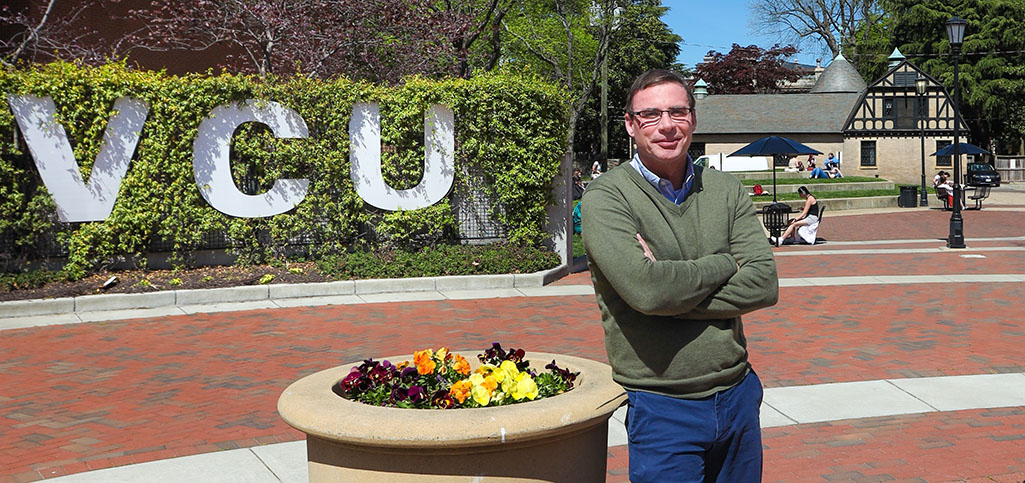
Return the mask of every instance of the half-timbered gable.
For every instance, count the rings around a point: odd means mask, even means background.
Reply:
[[[914,65],[901,58],[886,74],[868,86],[852,110],[843,127],[844,151],[847,155],[847,173],[868,176],[877,176],[900,182],[918,181],[921,177],[923,156],[927,174],[950,167],[952,163],[949,157],[936,158],[928,155],[951,143],[953,136],[954,110],[952,100],[943,85]],[[916,90],[916,81],[920,76],[927,81],[926,92],[920,96]],[[966,129],[962,120],[961,129]]]
[[[922,71],[916,65],[903,61],[867,88],[850,114],[843,128],[845,136],[886,135],[894,136],[909,135],[919,135],[921,130],[925,130],[927,135],[952,135],[954,115],[953,103],[945,88],[933,78]],[[927,91],[922,97],[916,93],[916,80],[920,75],[927,80]],[[967,129],[962,121],[961,129]]]

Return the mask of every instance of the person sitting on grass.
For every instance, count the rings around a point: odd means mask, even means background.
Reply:
[[[830,178],[842,178],[843,174],[840,172],[839,167],[835,164],[831,166],[827,162],[825,172]]]
[[[795,157],[790,157],[788,162],[788,166],[783,171],[790,172],[797,172],[804,171],[804,164],[799,160]]]
[[[782,235],[784,242],[792,237],[795,241],[799,238],[810,244],[814,244],[817,236],[817,231],[819,223],[819,207],[816,199],[805,186],[798,187],[798,193],[801,198],[805,200],[804,208],[799,216],[791,221]]]
[[[836,177],[828,171],[818,167],[815,167],[811,173],[810,178],[814,179],[817,178],[821,178],[826,179]],[[837,168],[835,172],[840,172]]]

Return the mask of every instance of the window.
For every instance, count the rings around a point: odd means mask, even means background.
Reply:
[[[696,160],[697,158],[706,154],[706,144],[702,142],[692,142],[688,150],[688,154],[694,159]]]
[[[874,167],[876,166],[876,141],[861,141],[861,166]]]
[[[910,86],[914,87],[917,76],[917,73],[912,71],[907,71],[905,72],[898,72],[894,73],[893,81],[895,86],[905,87]]]
[[[952,166],[952,156],[936,156],[936,166],[948,167]],[[936,143],[936,152],[952,144],[952,141],[938,140]]]
[[[914,102],[914,98],[910,97],[905,97],[896,101],[896,114],[895,127],[899,129],[912,129],[916,127],[915,123]]]

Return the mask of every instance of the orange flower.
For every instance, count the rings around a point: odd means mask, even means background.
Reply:
[[[462,380],[453,384],[450,390],[450,395],[454,398],[461,404],[470,396],[472,385],[469,380]]]
[[[470,366],[467,360],[463,357],[455,353],[454,358],[455,361],[453,365],[454,370],[461,374],[465,376],[470,374],[471,370]]]
[[[436,367],[436,363],[433,359],[433,352],[430,348],[423,351],[416,351],[414,354],[414,362],[416,365],[418,373],[422,375],[425,375],[433,373]]]
[[[493,375],[489,374],[489,375],[485,376],[483,385],[489,392],[493,393],[498,386],[498,382],[497,378]]]

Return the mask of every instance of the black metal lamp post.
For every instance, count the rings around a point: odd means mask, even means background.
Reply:
[[[960,169],[961,165],[959,149],[959,126],[960,122],[959,103],[958,57],[962,46],[964,31],[967,24],[965,20],[955,16],[946,22],[946,28],[953,55],[954,69],[954,147],[953,151],[954,161],[954,189],[953,212],[950,219],[949,232],[947,244],[947,248],[965,248],[963,229],[963,220],[961,212],[962,193]]]
[[[921,187],[920,206],[928,206],[928,199],[926,189],[925,147],[924,142],[924,128],[929,116],[929,112],[927,99],[923,97],[926,93],[928,82],[925,76],[920,73],[916,79],[916,89],[918,105],[920,108],[924,106],[924,109],[918,109],[919,113],[918,120],[920,128],[921,138]]]

